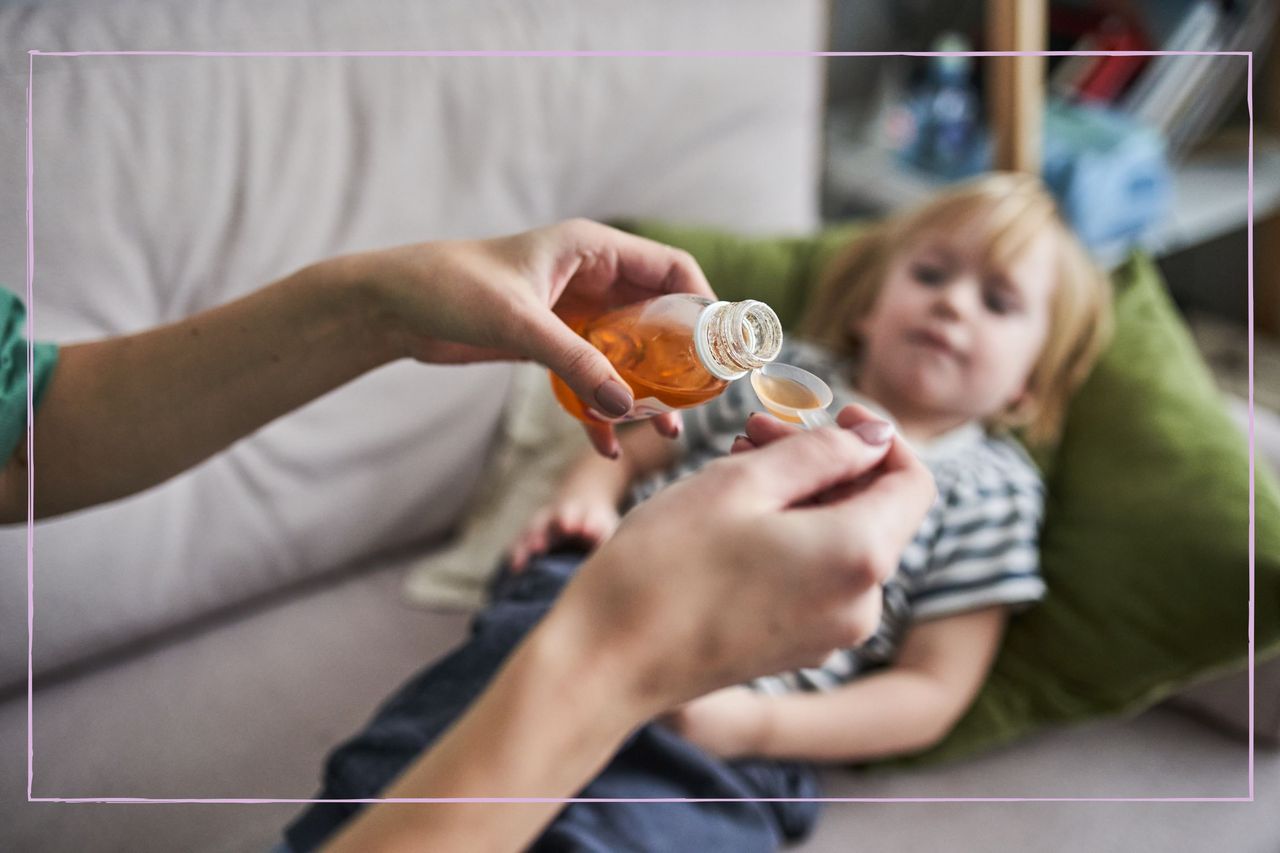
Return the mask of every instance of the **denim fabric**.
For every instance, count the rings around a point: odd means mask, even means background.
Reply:
[[[544,614],[583,559],[579,552],[561,552],[536,558],[520,575],[499,574],[491,604],[478,614],[465,643],[409,681],[379,709],[363,731],[340,746],[328,757],[319,799],[375,797],[450,725],[484,688],[507,655]],[[570,803],[532,846],[533,851],[767,851],[809,833],[819,809],[816,803],[734,802],[726,803]],[[629,738],[601,774],[578,795],[587,798],[720,798],[754,800],[769,798],[811,798],[819,796],[815,774],[805,765],[759,760],[725,762],[707,754],[664,727],[655,724],[644,726]],[[357,804],[313,803],[285,832],[293,853],[306,853],[321,844],[363,806]]]

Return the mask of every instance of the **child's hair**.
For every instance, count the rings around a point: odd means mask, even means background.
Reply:
[[[1016,404],[986,420],[988,428],[1022,428],[1029,444],[1050,444],[1058,438],[1070,395],[1083,382],[1109,338],[1111,326],[1111,297],[1109,281],[1061,217],[1053,199],[1038,177],[1017,173],[994,173],[953,187],[919,207],[891,217],[856,237],[827,264],[799,328],[802,335],[843,355],[859,356],[860,341],[850,330],[872,310],[894,257],[927,232],[950,230],[961,223],[979,223],[986,246],[985,263],[1004,268],[1046,227],[1056,235],[1055,277],[1046,342],[1031,371],[1026,394]]]

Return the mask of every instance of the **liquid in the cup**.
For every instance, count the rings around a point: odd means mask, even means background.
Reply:
[[[800,418],[794,414],[795,410],[820,408],[823,402],[815,392],[802,383],[786,378],[771,376],[758,371],[752,378],[752,384],[763,405],[773,414],[784,421],[792,423],[801,423]]]

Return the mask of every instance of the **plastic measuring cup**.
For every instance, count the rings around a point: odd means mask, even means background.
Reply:
[[[833,401],[833,392],[825,382],[810,372],[787,364],[771,363],[751,372],[750,378],[753,389],[763,405],[774,415],[787,422],[799,423],[810,429],[835,425],[836,421],[827,409]]]

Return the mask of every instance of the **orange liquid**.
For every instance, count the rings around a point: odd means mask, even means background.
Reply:
[[[820,399],[809,387],[790,379],[759,375],[755,384],[771,402],[794,409],[810,409],[819,407],[821,403]]]
[[[768,376],[758,372],[753,378],[753,385],[762,403],[773,415],[786,422],[793,423],[802,423],[800,418],[792,414],[790,410],[815,409],[821,407],[821,399],[808,387],[791,379]],[[780,406],[787,409],[776,408]]]
[[[574,328],[608,358],[631,389],[637,401],[653,398],[672,408],[685,408],[697,405],[718,395],[729,383],[710,374],[702,365],[696,354],[692,328],[675,320],[642,321],[619,312],[589,319]],[[582,402],[557,375],[552,374],[551,379],[556,398],[569,413],[582,421],[590,421]]]

